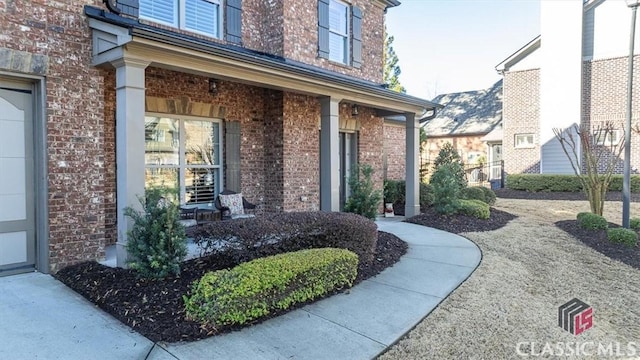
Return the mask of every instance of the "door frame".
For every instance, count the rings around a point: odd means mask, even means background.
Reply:
[[[33,105],[32,116],[34,163],[34,185],[33,190],[35,225],[35,269],[40,272],[45,273],[49,273],[49,247],[48,196],[47,136],[46,123],[46,82],[44,77],[25,74],[18,74],[10,72],[0,71],[0,79],[9,82],[13,82],[31,84]],[[6,276],[12,273],[7,271]]]

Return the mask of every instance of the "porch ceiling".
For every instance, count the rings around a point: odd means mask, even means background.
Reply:
[[[426,100],[388,90],[379,84],[361,80],[290,60],[238,47],[221,44],[142,24],[137,21],[121,17],[87,5],[84,12],[89,16],[94,39],[93,62],[94,66],[110,66],[115,61],[123,59],[151,62],[152,66],[227,80],[258,86],[320,97],[330,97],[373,108],[385,113],[414,113],[420,115],[439,106]]]

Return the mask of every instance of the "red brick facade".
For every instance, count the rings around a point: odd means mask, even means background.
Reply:
[[[386,179],[393,180],[405,180],[406,170],[405,166],[406,162],[406,128],[405,124],[385,123],[384,128],[384,148],[385,162],[384,175]]]

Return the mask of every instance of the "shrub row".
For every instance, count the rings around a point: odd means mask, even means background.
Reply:
[[[385,203],[402,204],[406,204],[406,182],[403,180],[384,180],[384,193],[383,195]],[[433,190],[429,184],[424,183],[420,183],[419,198],[420,207],[428,207],[432,205],[434,200]]]
[[[579,179],[574,175],[557,175],[535,174],[513,174],[507,175],[506,182],[506,188],[514,190],[522,190],[532,192],[578,192],[583,190]],[[623,175],[613,175],[607,191],[622,191]],[[632,192],[640,192],[640,176],[635,175],[631,177],[630,188]]]
[[[589,212],[582,212],[577,214],[577,220],[580,227],[591,230],[596,230],[600,229],[604,230],[608,228],[608,224],[607,220],[603,217],[599,215]]]
[[[588,212],[582,212],[577,214],[577,220],[580,227],[589,230],[607,230],[607,239],[611,242],[623,244],[630,247],[636,246],[638,239],[638,233],[636,232],[640,227],[640,219],[636,218],[631,219],[630,224],[631,229],[621,228],[608,228],[608,222],[604,217]]]
[[[622,228],[612,228],[607,230],[607,236],[610,242],[623,244],[629,247],[633,247],[636,246],[638,239],[638,235],[636,231],[630,229]]]
[[[357,254],[361,262],[368,263],[372,262],[377,243],[377,224],[359,215],[349,213],[327,212],[284,212],[269,216],[208,223],[194,229],[190,229],[189,234],[205,255],[222,251],[228,252],[238,263],[277,254],[305,249],[326,247],[348,249]]]
[[[462,199],[473,200],[479,200],[489,205],[495,204],[496,196],[495,192],[488,188],[481,186],[474,186],[472,187],[468,187],[463,189],[461,195]]]
[[[458,209],[457,212],[463,214],[481,219],[489,219],[490,215],[490,208],[488,204],[483,201],[475,199],[468,200],[466,199],[461,199],[457,201],[458,205]]]
[[[275,311],[287,309],[293,305],[317,298],[334,290],[352,286],[356,276],[358,263],[357,255],[347,250],[326,248],[305,250],[262,258],[241,264],[232,269],[206,273],[201,279],[194,282],[190,295],[184,297],[185,307],[188,318],[213,327],[225,325],[242,324],[270,314]]]

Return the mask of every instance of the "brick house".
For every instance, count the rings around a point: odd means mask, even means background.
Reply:
[[[504,76],[504,133],[503,144],[505,173],[520,173],[574,174],[570,164],[553,132],[553,128],[562,129],[570,128],[575,124],[588,124],[594,129],[611,120],[616,126],[612,139],[605,139],[607,144],[617,144],[624,136],[624,127],[626,110],[627,66],[631,13],[624,1],[608,0],[568,1],[541,1],[541,34],[496,66],[496,70]],[[632,173],[640,166],[640,147],[638,134],[631,133]],[[633,89],[633,122],[638,120],[640,109],[638,100],[639,84],[636,80]],[[637,56],[633,62],[636,75],[640,65]],[[622,173],[622,160],[615,171]],[[636,54],[640,36],[636,35]]]
[[[0,8],[0,254],[0,276],[23,271],[53,272],[78,261],[104,258],[106,245],[116,244],[119,265],[123,265],[128,222],[122,211],[127,206],[138,206],[137,198],[149,186],[161,184],[179,189],[181,203],[206,207],[223,188],[239,191],[258,206],[258,213],[311,210],[338,211],[348,191],[344,185],[345,174],[356,163],[373,165],[377,187],[382,187],[384,116],[403,115],[406,121],[395,141],[402,141],[406,157],[407,196],[407,214],[418,213],[418,115],[435,108],[432,102],[387,90],[382,84],[383,19],[386,9],[400,4],[395,0],[286,0],[278,1],[250,0],[109,0],[104,4],[98,1],[66,0],[56,3],[37,1],[1,3]]]
[[[445,143],[451,143],[460,155],[466,167],[477,164],[479,160],[484,159],[485,164],[493,165],[493,168],[487,170],[482,178],[474,178],[472,182],[480,182],[499,177],[501,155],[502,137],[497,135],[501,132],[502,112],[502,79],[487,89],[439,95],[431,101],[443,105],[432,120],[426,121],[422,125],[428,138],[422,149],[421,162],[427,165],[432,164],[438,156],[440,150]]]

